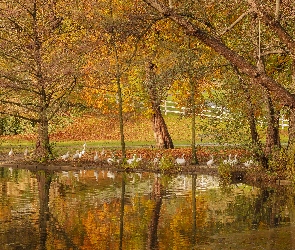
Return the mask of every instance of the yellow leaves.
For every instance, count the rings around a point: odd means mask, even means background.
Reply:
[[[88,211],[87,216],[82,221],[86,231],[87,237],[85,241],[83,249],[114,249],[118,247],[114,246],[117,244],[118,240],[114,240],[114,237],[119,234],[119,222],[120,218],[119,213],[120,209],[120,205],[119,201],[115,200],[111,203],[104,203],[101,209],[93,210]]]

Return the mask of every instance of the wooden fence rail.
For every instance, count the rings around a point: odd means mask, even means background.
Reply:
[[[166,115],[169,113],[181,114],[185,114],[186,107],[177,107],[177,102],[172,101],[164,100],[162,105],[160,105],[161,107],[161,109],[164,113]],[[212,117],[219,119],[223,119],[223,117],[221,116],[210,115],[210,113],[213,111],[209,110],[203,110],[201,114],[197,114],[201,116]],[[289,120],[284,118],[284,116],[282,116],[279,120],[279,125],[280,125],[282,129],[289,126]],[[228,112],[223,112],[223,115],[226,115],[227,113]],[[210,107],[213,108],[217,108],[219,107],[213,106]],[[263,124],[264,123],[261,123],[261,127]]]

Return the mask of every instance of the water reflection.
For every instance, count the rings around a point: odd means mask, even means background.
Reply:
[[[257,187],[241,184],[234,184],[226,188],[219,186],[218,177],[200,174],[168,176],[163,174],[145,173],[119,173],[111,170],[95,169],[76,171],[62,171],[58,172],[38,170],[33,172],[23,169],[0,168],[0,242],[3,249],[131,249],[270,249],[295,249],[295,238],[293,226],[295,212],[294,205],[294,190],[291,186]]]

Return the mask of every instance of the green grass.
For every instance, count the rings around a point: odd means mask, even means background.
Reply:
[[[60,131],[58,131],[53,135],[51,140],[57,148],[63,150],[67,148],[80,148],[86,140],[88,148],[99,149],[104,147],[107,148],[116,148],[121,147],[120,142],[119,123],[115,120],[109,121],[106,117],[100,118],[87,116],[79,119],[74,123]],[[127,120],[124,125],[126,148],[131,147],[149,147],[155,144],[153,134],[151,121],[146,118],[137,118]],[[173,114],[163,115],[175,147],[180,147],[183,145],[191,145],[191,118]],[[33,148],[35,144],[34,138],[29,136],[27,140],[25,136],[14,136],[2,138],[1,148],[6,150],[12,147],[21,150],[26,147]],[[196,130],[196,144],[207,144],[216,142],[209,133],[204,135],[201,142],[201,136],[202,132]],[[288,139],[287,128],[281,131],[281,143],[287,143]],[[261,136],[263,143],[265,140],[264,131],[265,130],[259,127]],[[226,124],[222,123],[219,127],[226,127]],[[197,126],[200,125],[200,120],[197,118]],[[72,137],[75,132],[75,139]],[[110,137],[110,139],[105,138]]]

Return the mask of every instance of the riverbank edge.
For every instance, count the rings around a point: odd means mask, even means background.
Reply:
[[[3,167],[15,169],[25,169],[33,172],[44,171],[50,172],[69,171],[92,170],[107,170],[119,173],[146,172],[158,174],[162,174],[177,175],[181,174],[190,175],[212,175],[221,178],[222,184],[224,181],[218,170],[218,166],[213,166],[209,167],[203,164],[194,165],[188,164],[181,166],[175,165],[168,169],[162,169],[157,166],[153,166],[142,163],[135,166],[127,166],[123,164],[112,164],[112,165],[102,162],[95,162],[87,160],[81,160],[76,162],[70,161],[53,160],[46,163],[42,163],[35,161],[4,161],[0,162],[0,168]],[[229,175],[229,179],[227,179],[225,184],[236,184],[241,183],[257,187],[266,186],[270,187],[280,185],[291,185],[292,181],[287,179],[284,175],[279,176],[270,174],[261,168],[255,167],[245,168],[239,165],[230,170]]]

